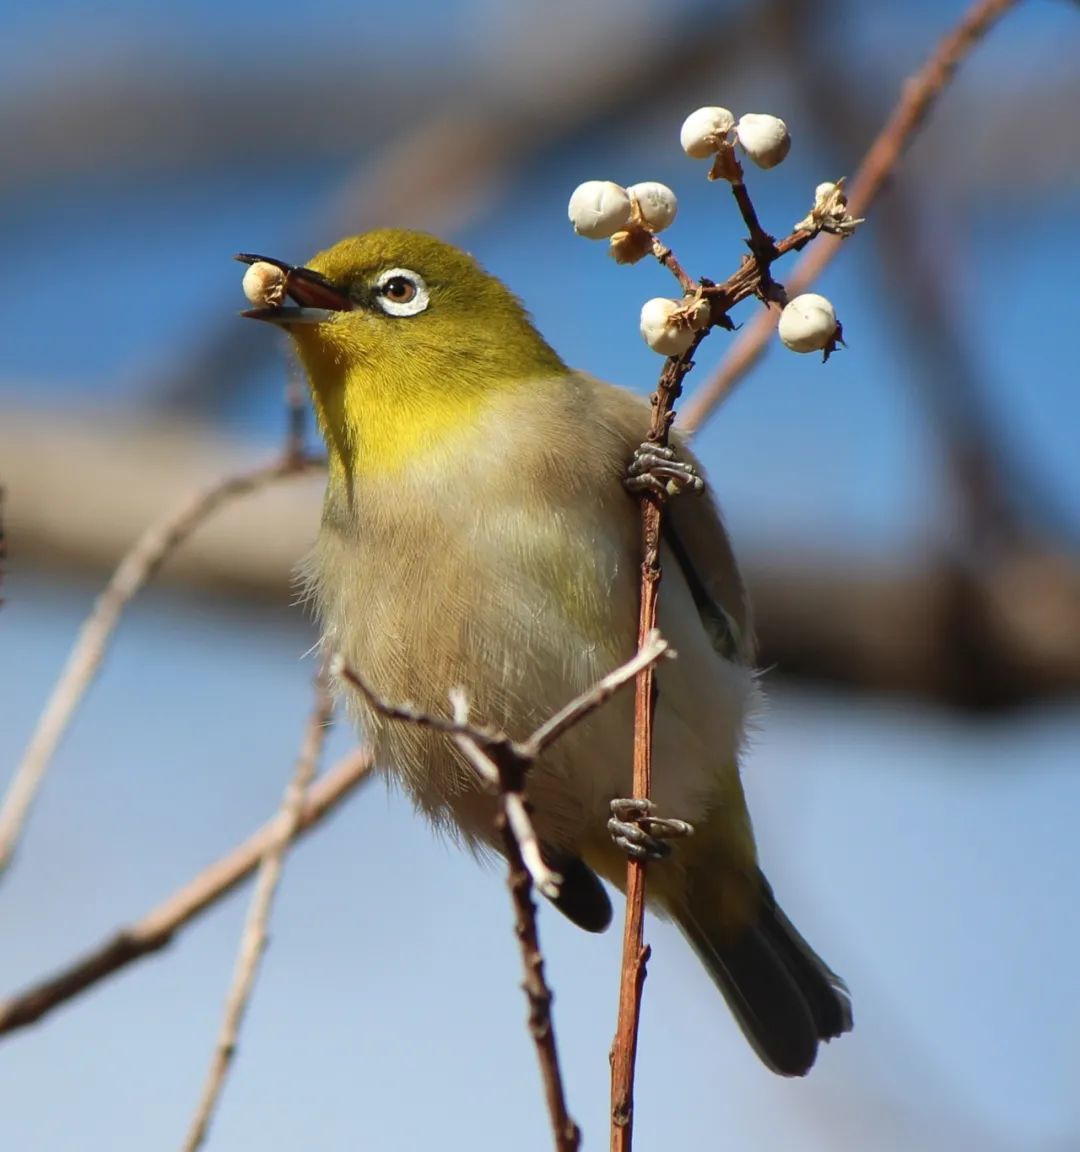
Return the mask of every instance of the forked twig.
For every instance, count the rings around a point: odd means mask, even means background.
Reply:
[[[0,876],[10,863],[27,817],[53,756],[80,703],[98,671],[123,611],[172,553],[216,511],[236,498],[249,494],[273,482],[321,465],[323,461],[289,452],[278,462],[225,478],[196,493],[156,524],[151,525],[123,558],[84,623],[0,806]]]
[[[508,883],[515,911],[515,933],[519,942],[525,975],[524,985],[529,1005],[529,1029],[535,1045],[557,1152],[576,1152],[580,1144],[580,1131],[568,1112],[558,1055],[551,1009],[552,994],[544,976],[544,963],[539,941],[535,906],[531,896],[533,884],[551,898],[557,895],[560,878],[544,863],[530,815],[526,794],[526,775],[539,754],[576,724],[602,705],[611,695],[669,652],[667,643],[655,632],[645,636],[637,654],[554,715],[524,741],[514,741],[505,733],[470,724],[468,702],[462,690],[452,691],[453,718],[435,716],[407,704],[396,704],[381,697],[367,681],[339,657],[331,663],[331,674],[347,681],[378,712],[387,718],[438,731],[448,736],[499,799],[497,825],[508,864]]]

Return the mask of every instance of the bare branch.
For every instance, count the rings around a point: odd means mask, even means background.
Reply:
[[[633,1088],[641,998],[649,949],[644,946],[645,860],[629,857],[627,864],[626,904],[617,1025],[611,1053],[611,1152],[631,1152],[633,1124]],[[660,579],[661,500],[650,492],[641,494],[642,560],[638,649],[641,654],[656,635],[657,598]],[[648,801],[651,792],[654,667],[654,660],[643,663],[635,680],[635,719],[633,753],[633,796]],[[667,445],[676,400],[681,392],[683,378],[693,365],[692,357],[705,332],[701,332],[687,352],[667,360],[652,401],[652,419],[647,441],[660,446]]]
[[[170,943],[176,933],[227,895],[256,869],[270,846],[280,838],[283,818],[280,812],[252,836],[202,872],[137,921],[112,936],[47,979],[0,1003],[0,1035],[31,1025],[56,1008],[136,960],[156,952]],[[297,831],[304,835],[336,808],[368,777],[372,764],[370,753],[361,748],[343,759],[313,784],[304,800]]]
[[[559,1063],[551,1009],[552,995],[544,974],[544,963],[538,936],[536,910],[531,896],[530,873],[524,859],[524,850],[510,819],[510,807],[503,807],[498,824],[508,862],[508,883],[515,910],[515,933],[519,942],[525,975],[524,987],[529,1003],[529,1030],[536,1046],[543,1084],[557,1152],[577,1152],[581,1141],[580,1130],[569,1114]]]
[[[262,858],[242,935],[233,977],[226,1000],[220,1031],[202,1093],[182,1147],[184,1152],[195,1152],[204,1142],[234,1056],[240,1027],[252,994],[261,959],[267,944],[269,921],[274,898],[282,873],[285,856],[300,829],[306,797],[317,772],[333,713],[333,702],[324,672],[318,676],[315,688],[316,699],[307,725],[295,768],[284,795],[275,834]]]
[[[431,715],[409,704],[395,704],[383,698],[338,655],[331,663],[331,674],[344,679],[360,693],[374,709],[386,718],[427,728],[447,735],[474,767],[482,781],[499,795],[498,827],[508,864],[508,881],[515,909],[515,930],[521,949],[529,1007],[529,1026],[536,1048],[557,1152],[575,1152],[580,1143],[580,1131],[568,1113],[557,1052],[551,1009],[552,994],[546,983],[531,892],[533,884],[551,898],[557,896],[560,877],[545,864],[529,811],[525,788],[527,772],[539,754],[572,727],[608,700],[614,693],[668,653],[668,645],[653,629],[643,636],[637,655],[560,710],[525,740],[517,743],[504,733],[470,724],[468,703],[463,689],[451,690],[453,719]],[[682,378],[676,361],[670,361],[672,377]]]
[[[344,679],[363,696],[375,711],[387,718],[411,724],[450,736],[471,735],[485,747],[496,742],[517,748],[505,734],[470,724],[467,718],[461,719],[456,708],[454,719],[449,719],[428,713],[407,702],[399,704],[391,701],[379,694],[359,672],[349,666],[340,654],[335,654],[328,665],[331,677]],[[494,787],[498,786],[498,775],[484,766],[479,769],[482,778]],[[453,688],[450,694],[451,702],[456,701],[462,690]]]
[[[903,153],[948,84],[963,59],[1017,0],[976,0],[958,24],[942,41],[917,74],[906,82],[893,113],[865,155],[849,190],[849,212],[854,216],[862,216],[884,186]],[[764,353],[779,317],[773,310],[762,310],[749,321],[729,350],[717,372],[684,407],[681,425],[691,431],[696,430],[731,392]],[[800,260],[786,284],[792,297],[806,290],[837,254],[839,242],[822,243]]]
[[[277,463],[227,477],[196,493],[159,522],[151,525],[123,558],[82,627],[0,807],[0,876],[9,864],[30,809],[54,753],[103,660],[114,631],[124,609],[176,549],[221,506],[273,482],[297,474],[321,463],[290,453]]]

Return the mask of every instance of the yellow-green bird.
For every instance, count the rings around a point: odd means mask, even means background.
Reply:
[[[284,327],[306,372],[330,464],[321,530],[307,570],[327,650],[340,654],[385,698],[445,715],[451,687],[466,688],[474,719],[522,739],[573,697],[633,655],[636,647],[640,566],[640,508],[626,485],[648,430],[647,401],[568,367],[537,331],[518,299],[467,254],[434,237],[405,230],[379,230],[341,241],[300,268],[255,255],[237,257],[247,263],[268,262],[284,274],[273,303],[244,314]],[[678,656],[658,668],[653,797],[658,811],[689,822],[694,831],[648,874],[651,901],[674,919],[697,952],[760,1058],[778,1074],[803,1075],[815,1061],[819,1042],[849,1031],[853,1022],[847,988],[793,928],[759,869],[738,764],[746,723],[760,702],[749,606],[729,540],[708,490],[671,499],[665,514],[660,625]],[[600,932],[611,922],[611,904],[596,874],[622,886],[626,850],[659,854],[664,845],[635,831],[610,805],[631,793],[633,694],[623,692],[554,744],[530,774],[528,787],[544,855],[564,880],[555,905],[582,928]],[[443,735],[380,718],[353,693],[349,700],[380,764],[398,777],[422,811],[475,848],[497,848],[495,802]],[[661,484],[679,476],[679,464],[652,461]]]

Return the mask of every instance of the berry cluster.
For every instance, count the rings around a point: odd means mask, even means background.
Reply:
[[[655,298],[646,302],[641,311],[640,332],[649,346],[666,357],[679,356],[690,351],[704,332],[716,325],[730,326],[725,313],[713,308],[716,286],[707,281],[695,282],[682,271],[668,247],[656,237],[674,222],[678,206],[676,194],[663,183],[644,182],[625,187],[611,181],[591,180],[574,189],[567,213],[576,233],[589,239],[608,240],[611,254],[620,263],[634,263],[651,253],[674,272],[685,292],[681,299]],[[781,163],[790,152],[791,138],[784,120],[770,115],[747,113],[737,120],[727,108],[703,106],[689,115],[681,126],[680,142],[688,157],[713,160],[707,178],[729,181],[751,230],[750,248],[761,264],[761,295],[765,302],[782,304],[778,333],[785,346],[796,352],[824,351],[826,359],[841,340],[841,329],[832,304],[824,297],[810,292],[788,300],[782,287],[770,278],[768,264],[779,254],[772,239],[761,230],[746,191],[736,147],[759,168],[770,169]],[[842,180],[818,185],[810,213],[794,227],[807,240],[822,231],[848,237],[860,222],[849,215]]]

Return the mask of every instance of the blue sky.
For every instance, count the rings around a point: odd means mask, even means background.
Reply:
[[[654,925],[637,1104],[640,1148],[1059,1149],[1078,1139],[1076,1032],[1080,1031],[1074,818],[1080,807],[1080,711],[1067,703],[980,722],[909,702],[778,689],[744,769],[765,864],[789,913],[854,990],[856,1032],[825,1051],[807,1082],[781,1082],[760,1069],[686,947],[668,925]],[[266,962],[210,1149],[374,1148],[549,1147],[502,878],[435,839],[397,794],[371,786],[290,858]],[[15,868],[0,887],[0,992],[23,984],[139,914],[262,821],[280,800],[309,704],[311,633],[302,615],[155,590],[135,607],[50,776]],[[251,249],[303,261],[301,243],[359,155],[173,172],[110,170],[0,187],[0,246],[17,276],[0,342],[0,407],[92,414],[152,408],[163,369],[211,324],[244,306],[232,252]],[[873,218],[819,285],[835,302],[851,347],[826,365],[776,350],[701,436],[700,447],[742,551],[800,554],[809,546],[859,559],[917,555],[946,533],[936,454],[909,382],[918,334],[891,326],[874,267]],[[169,949],[0,1046],[0,1145],[20,1151],[176,1147],[205,1074],[247,894],[218,907]],[[645,391],[659,366],[636,332],[640,302],[671,288],[660,268],[619,268],[567,227],[564,201],[582,178],[664,179],[681,195],[671,243],[691,270],[720,277],[735,267],[740,233],[732,206],[677,149],[678,118],[599,132],[518,171],[474,223],[454,236],[521,294],[543,330],[569,362]],[[1075,527],[1080,511],[1080,401],[1072,340],[1080,150],[1070,179],[1027,196],[1005,187],[942,209],[961,258],[955,281],[965,332],[1010,447],[1053,493]],[[257,5],[39,5],[7,0],[0,110],[111,60],[198,76],[315,49],[347,62],[350,32],[419,67],[475,54],[501,9],[492,3],[421,4],[427,32],[416,34],[417,6],[321,4],[304,15],[271,0]],[[26,568],[15,552],[0,630],[0,780],[14,765],[96,587]],[[607,1054],[614,1014],[619,933],[587,938],[545,912],[541,921],[572,1108],[593,1148],[606,1141]],[[1024,5],[963,73],[953,100],[1007,93],[1016,61],[1042,72],[1080,55],[1080,23],[1066,5]],[[714,100],[784,115],[797,142],[789,163],[750,185],[765,223],[778,232],[804,213],[808,189],[827,176],[781,75],[743,71]],[[891,5],[856,5],[838,36],[896,83],[960,7],[918,4],[900,21]],[[284,355],[211,416],[216,425],[274,450],[280,426]],[[726,336],[715,334],[700,367],[715,363]]]

